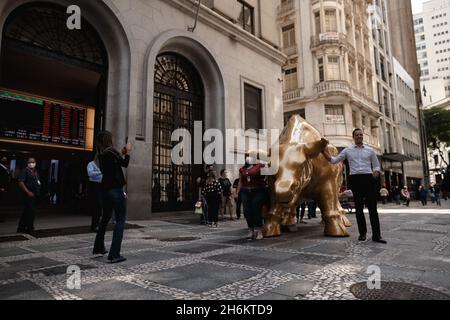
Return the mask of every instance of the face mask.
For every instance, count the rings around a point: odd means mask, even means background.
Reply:
[[[28,168],[33,169],[36,167],[36,163],[28,163]]]

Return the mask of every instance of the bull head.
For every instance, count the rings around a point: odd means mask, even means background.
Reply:
[[[297,205],[301,197],[302,190],[309,184],[313,170],[312,159],[318,157],[321,153],[327,147],[328,143],[325,139],[311,143],[294,144],[294,143],[280,145],[279,150],[279,169],[276,178],[274,188],[276,200],[280,204],[291,207]]]

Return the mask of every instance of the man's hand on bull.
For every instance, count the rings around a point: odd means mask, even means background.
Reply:
[[[327,139],[323,138],[322,137],[321,141],[324,147],[323,148],[322,153],[325,158],[329,161],[331,161],[331,158],[327,151],[327,146],[329,145],[329,141]]]
[[[327,139],[323,138],[322,137],[321,142],[325,149],[329,144],[329,141]]]

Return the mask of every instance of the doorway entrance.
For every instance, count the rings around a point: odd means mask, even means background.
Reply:
[[[185,164],[181,166],[173,164],[171,157],[171,152],[176,143],[171,141],[172,132],[177,129],[187,129],[193,138],[194,134],[194,121],[204,121],[204,92],[202,80],[194,66],[186,59],[180,55],[173,53],[164,53],[157,57],[155,69],[155,77],[153,139],[154,143],[153,154],[152,212],[180,211],[191,210],[198,197],[196,186],[196,178],[202,175],[202,165]],[[194,160],[194,147],[190,158]]]

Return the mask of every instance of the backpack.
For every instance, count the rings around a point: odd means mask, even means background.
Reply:
[[[231,195],[231,187],[232,185],[229,179],[227,178],[223,179],[221,179],[220,182],[225,196],[227,196]]]

